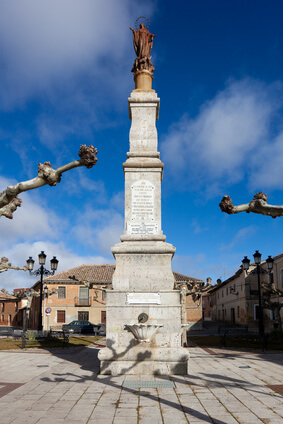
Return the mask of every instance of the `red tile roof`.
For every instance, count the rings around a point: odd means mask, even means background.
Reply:
[[[221,283],[214,286],[210,288],[210,293],[217,291],[217,290],[222,288],[230,282],[234,280],[235,279],[240,276],[243,271],[243,270],[241,267],[236,273]]]
[[[82,265],[77,267],[61,272],[55,274],[55,275],[45,278],[44,281],[45,283],[60,282],[67,282],[73,284],[77,282],[67,277],[71,276],[75,276],[79,281],[85,280],[90,282],[101,283],[111,282],[113,273],[115,269],[115,265]]]
[[[201,280],[196,278],[190,277],[186,275],[173,271],[175,282],[193,282],[198,282],[203,280]]]
[[[6,300],[18,300],[18,298],[10,294],[5,291],[2,291],[1,289],[0,294],[0,299],[1,301]]]
[[[82,265],[77,267],[61,272],[55,274],[55,275],[45,278],[44,281],[46,283],[63,283],[78,284],[80,283],[68,278],[70,276],[75,276],[77,280],[81,281],[84,280],[91,282],[100,283],[108,283],[112,282],[112,277],[115,270],[115,265]],[[201,281],[199,280],[173,271],[174,277],[176,282],[185,281]]]

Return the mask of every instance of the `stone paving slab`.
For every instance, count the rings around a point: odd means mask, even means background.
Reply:
[[[211,348],[212,352],[196,347],[189,349],[191,355],[189,376],[138,376],[128,375],[115,377],[98,375],[99,367],[97,356],[98,347],[89,347],[78,351],[50,351],[0,352],[0,424],[87,424],[160,424],[174,423],[183,424],[211,423],[216,424],[283,424],[283,397],[280,391],[283,381],[283,353],[261,353],[230,351]],[[153,387],[123,387],[123,381],[174,381],[175,388]]]

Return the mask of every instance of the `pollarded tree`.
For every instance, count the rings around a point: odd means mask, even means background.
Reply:
[[[281,216],[283,216],[283,205],[269,205],[267,202],[267,195],[262,192],[255,194],[252,201],[248,203],[239,205],[235,205],[233,204],[230,196],[226,195],[223,197],[219,205],[222,212],[229,214],[236,214],[241,212],[254,213],[270,216],[274,218]]]
[[[186,304],[186,297],[191,296],[194,302],[198,301],[198,305],[199,307],[199,302],[203,293],[209,289],[211,285],[211,279],[209,276],[207,279],[207,283],[201,280],[197,281],[198,280],[190,280],[178,285],[175,284],[175,289],[180,289],[181,307],[181,312],[182,334],[182,343],[184,346],[187,342],[187,327]]]
[[[283,291],[280,290],[276,288],[274,284],[262,283],[261,286],[264,290],[262,298],[263,298],[263,307],[267,309],[272,311],[273,313],[276,325],[277,328],[282,331],[282,323],[280,313],[281,308],[283,307],[283,303],[281,300],[281,303],[279,299],[283,297]]]
[[[16,196],[20,193],[38,188],[47,185],[54,186],[61,181],[62,174],[67,171],[78,167],[85,166],[89,169],[93,167],[97,162],[96,153],[97,155],[97,149],[92,146],[81,145],[78,155],[79,155],[80,159],[62,166],[55,170],[52,168],[50,162],[46,162],[38,165],[38,175],[33,179],[15,184],[14,186],[10,185],[0,194],[0,217],[3,216],[10,219],[13,219],[13,212],[15,212],[17,208],[21,206],[22,200]],[[0,263],[0,273],[7,271],[10,269],[27,271],[27,266],[22,267],[14,267],[6,257],[2,257]]]
[[[16,196],[20,193],[47,185],[54,186],[61,181],[62,174],[65,172],[77,167],[86,166],[88,169],[93,167],[97,161],[96,155],[98,150],[92,146],[81,145],[78,155],[81,159],[73,161],[56,169],[52,169],[50,162],[46,162],[38,165],[38,172],[37,177],[33,178],[33,179],[8,186],[0,195],[0,217],[4,216],[9,219],[13,219],[13,213],[17,208],[21,206],[22,200]]]
[[[8,269],[21,270],[26,271],[28,269],[27,266],[21,267],[23,268],[18,267],[15,267],[10,263],[8,258],[4,257],[2,257],[0,263],[0,273],[4,272],[10,270]]]

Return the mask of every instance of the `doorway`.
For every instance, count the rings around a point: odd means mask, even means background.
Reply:
[[[89,312],[87,311],[78,311],[78,320],[81,321],[89,321]]]
[[[235,308],[231,308],[231,323],[234,324],[235,324]]]
[[[106,323],[106,311],[101,311],[101,323]]]

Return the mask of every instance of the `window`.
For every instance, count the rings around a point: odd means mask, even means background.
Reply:
[[[101,323],[106,323],[106,311],[101,311]]]
[[[256,304],[254,306],[254,320],[258,320],[259,318],[259,306],[260,305]]]
[[[237,318],[240,318],[240,308],[241,307],[237,306]]]
[[[15,312],[18,312],[18,302],[15,302]]]
[[[219,298],[219,291],[218,293],[218,300]]]
[[[283,268],[281,268],[280,271],[280,280],[281,286],[283,289]]]
[[[87,299],[88,301],[89,295],[89,288],[87,287],[79,287],[79,298],[82,299]]]
[[[226,289],[226,295],[228,295],[228,286]]]
[[[65,299],[66,297],[66,287],[62,286],[61,286],[59,287],[58,288],[58,299]]]
[[[1,318],[1,322],[4,322],[4,315],[2,313]]]
[[[270,318],[271,320],[275,320],[275,315],[273,310],[270,310]]]
[[[273,270],[272,272],[268,274],[268,284],[270,284],[270,285],[274,283],[274,277]]]
[[[3,301],[1,304],[1,312],[4,312],[5,308],[5,304]]]
[[[63,310],[57,310],[57,323],[65,323],[65,311]]]
[[[78,320],[81,321],[89,321],[89,312],[87,311],[78,311]]]
[[[106,291],[104,290],[102,290],[102,300],[105,301],[106,301]]]

